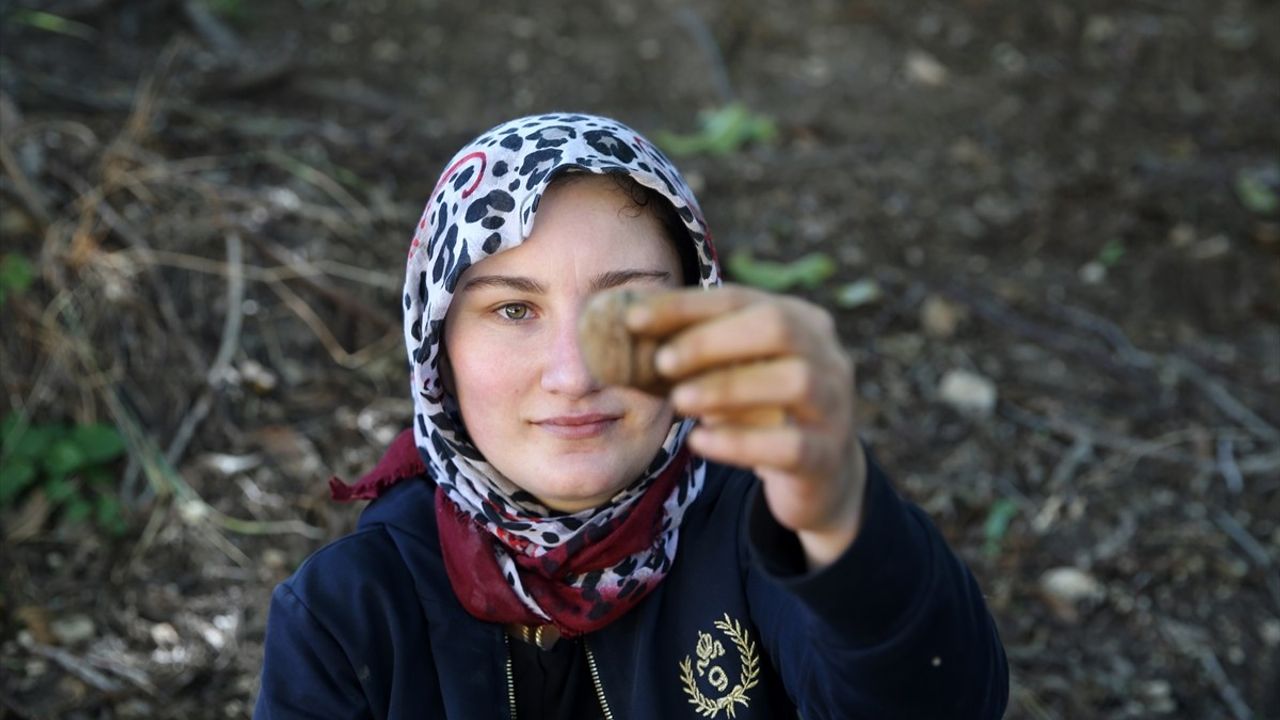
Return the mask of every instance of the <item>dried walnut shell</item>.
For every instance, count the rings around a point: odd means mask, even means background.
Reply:
[[[654,360],[662,339],[636,335],[628,331],[625,322],[626,310],[644,295],[632,289],[616,289],[600,292],[589,300],[578,325],[579,342],[587,368],[595,378],[604,384],[630,386],[651,394],[662,396],[669,392],[671,384],[657,372]]]

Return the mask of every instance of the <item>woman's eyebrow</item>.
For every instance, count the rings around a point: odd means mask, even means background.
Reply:
[[[546,294],[547,290],[546,286],[531,278],[520,276],[494,275],[477,276],[467,281],[461,290],[465,291],[482,288],[495,288],[508,289],[531,294]],[[637,280],[668,280],[671,276],[670,272],[655,270],[619,270],[605,272],[594,277],[591,282],[592,293],[615,287]]]
[[[623,270],[605,272],[593,278],[591,285],[592,291],[595,292],[619,286],[635,280],[645,279],[660,280],[666,280],[671,277],[671,273],[665,271],[651,270]]]
[[[532,294],[546,294],[545,286],[533,279],[519,276],[488,275],[473,278],[467,281],[462,290],[469,290],[488,287],[509,289]]]

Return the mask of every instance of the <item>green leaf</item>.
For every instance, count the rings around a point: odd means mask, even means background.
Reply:
[[[1105,267],[1110,268],[1116,265],[1126,252],[1125,247],[1122,240],[1117,239],[1112,239],[1105,244],[1098,254],[1097,261]]]
[[[36,468],[34,464],[24,458],[14,458],[0,465],[0,506],[5,506],[31,484],[36,477]]]
[[[78,445],[69,439],[64,438],[56,441],[43,453],[43,465],[47,473],[52,476],[69,474],[83,467],[88,463],[88,459]]]
[[[90,26],[61,17],[51,13],[33,10],[17,10],[10,15],[10,19],[15,22],[46,31],[86,40],[92,39],[96,31]]]
[[[121,535],[126,531],[127,526],[122,515],[121,506],[114,496],[100,493],[96,499],[95,519],[99,527],[114,535]]]
[[[85,469],[82,473],[82,478],[88,486],[103,491],[110,491],[114,486],[114,478],[111,472],[100,466],[93,466]]]
[[[21,294],[31,285],[34,279],[34,274],[30,263],[24,256],[13,254],[6,254],[0,258],[0,308],[8,296]]]
[[[93,510],[93,506],[87,501],[79,497],[75,497],[68,502],[66,507],[64,516],[67,522],[74,524],[79,524],[89,517]]]
[[[730,274],[739,282],[770,291],[781,292],[799,287],[813,290],[836,272],[835,262],[826,253],[811,253],[789,263],[757,260],[748,251],[740,251],[732,254],[728,259],[727,268]]]
[[[125,444],[119,432],[112,426],[101,423],[83,425],[73,428],[70,435],[70,440],[79,448],[86,458],[86,464],[102,464],[118,458],[125,451]]]
[[[1276,176],[1280,176],[1280,171],[1274,167],[1259,169],[1242,169],[1238,171],[1235,180],[1235,191],[1241,202],[1251,212],[1261,215],[1268,215],[1275,214],[1280,208],[1280,197],[1271,185],[1280,183],[1269,183],[1268,179],[1276,180]]]
[[[989,511],[984,527],[985,546],[984,551],[988,557],[993,558],[999,555],[1003,539],[1011,521],[1017,515],[1017,507],[1014,502],[1006,498],[1002,498],[993,503]]]
[[[12,423],[6,422],[3,446],[6,456],[31,460],[38,460],[47,452],[50,445],[64,433],[64,428],[58,425],[19,425],[16,421],[18,417],[14,414]]]
[[[55,505],[63,503],[78,495],[77,487],[61,475],[48,477],[42,486],[48,499]]]
[[[678,156],[704,153],[716,155],[728,155],[753,142],[764,143],[772,142],[777,133],[776,125],[770,117],[753,113],[740,103],[731,103],[718,109],[701,113],[699,117],[700,129],[696,134],[687,135],[659,132],[656,136],[657,143],[671,154]]]

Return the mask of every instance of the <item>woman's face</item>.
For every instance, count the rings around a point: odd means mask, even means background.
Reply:
[[[576,334],[578,319],[590,294],[615,286],[674,287],[680,283],[680,262],[659,221],[646,211],[638,210],[612,180],[592,176],[552,185],[542,197],[532,234],[518,247],[484,259],[464,272],[446,318],[445,343],[453,391],[472,441],[498,471],[551,508],[570,513],[604,503],[644,472],[669,430],[674,415],[667,401],[631,389],[601,386],[586,371]]]

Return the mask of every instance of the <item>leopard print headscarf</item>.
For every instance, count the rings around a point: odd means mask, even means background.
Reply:
[[[468,438],[455,400],[444,389],[440,370],[444,322],[459,278],[467,268],[489,256],[519,246],[532,232],[541,195],[558,172],[622,173],[667,199],[682,219],[696,255],[700,286],[719,285],[720,273],[707,226],[692,192],[668,158],[635,131],[608,118],[579,114],[549,114],[515,119],[494,127],[460,150],[446,167],[426,205],[409,250],[404,296],[404,331],[412,373],[416,443],[439,490],[460,514],[488,533],[498,570],[525,612],[515,614],[539,622],[552,622],[571,636],[599,626],[566,616],[564,596],[584,601],[589,614],[610,618],[620,605],[628,606],[657,585],[674,560],[682,516],[703,488],[705,463],[682,450],[692,422],[676,420],[645,474],[601,506],[569,515],[551,512],[492,467]],[[572,559],[619,527],[651,487],[666,493],[655,513],[654,536],[607,568],[577,572]],[[520,620],[490,611],[488,619]],[[450,568],[455,591],[461,581]]]

